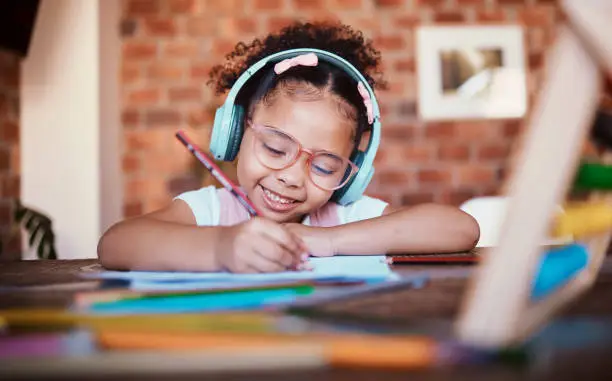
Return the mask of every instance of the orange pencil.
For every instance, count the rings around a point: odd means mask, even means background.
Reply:
[[[321,335],[313,334],[307,335],[247,334],[174,334],[150,332],[132,332],[103,330],[96,333],[99,344],[106,349],[121,350],[164,350],[168,351],[209,350],[231,354],[253,352],[263,353],[267,351],[298,351],[300,355],[320,360],[329,366],[342,367],[368,367],[414,369],[423,368],[435,364],[438,358],[438,343],[431,338],[423,336],[385,336],[341,334],[337,335]]]

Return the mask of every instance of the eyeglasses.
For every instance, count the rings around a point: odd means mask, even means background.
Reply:
[[[295,163],[303,152],[308,155],[307,165],[309,177],[314,185],[324,190],[335,190],[344,186],[358,171],[358,167],[349,160],[327,151],[321,150],[314,151],[306,149],[293,137],[273,127],[249,123],[254,133],[253,148],[256,156],[261,164],[271,169],[280,170],[290,167]]]

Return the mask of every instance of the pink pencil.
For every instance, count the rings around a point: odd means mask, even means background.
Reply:
[[[255,207],[250,201],[245,193],[229,179],[209,156],[200,149],[186,136],[184,132],[180,131],[175,134],[178,139],[211,173],[248,211],[253,216],[257,216],[260,214]]]

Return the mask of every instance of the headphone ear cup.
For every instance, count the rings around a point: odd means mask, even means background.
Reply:
[[[357,173],[353,177],[345,186],[335,191],[331,199],[333,201],[341,205],[347,205],[359,199],[365,190],[365,189],[371,180],[373,173],[373,168],[368,166],[364,166],[365,153],[360,151],[356,151],[351,158],[352,162],[359,168]]]
[[[244,108],[239,105],[235,105],[233,110],[232,117],[230,123],[231,129],[228,143],[226,157],[225,161],[233,161],[236,157],[239,151],[243,135],[244,125]]]
[[[209,149],[214,158],[218,160],[225,160],[228,144],[228,140],[230,131],[226,129],[226,125],[224,122],[225,106],[222,106],[216,109],[215,115],[211,137],[209,145]]]
[[[232,109],[228,120],[224,119],[227,112],[224,106],[219,107],[216,111],[209,147],[210,151],[217,160],[228,161],[233,161],[239,151],[243,130],[243,118],[244,112],[241,106],[235,105]]]

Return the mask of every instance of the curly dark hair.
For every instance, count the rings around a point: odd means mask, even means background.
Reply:
[[[213,85],[217,95],[223,94],[231,88],[241,74],[248,68],[266,56],[285,50],[300,48],[313,48],[328,51],[345,59],[361,72],[372,88],[385,89],[386,84],[379,69],[381,60],[380,52],[373,47],[371,40],[365,38],[361,32],[355,30],[349,25],[329,21],[327,22],[296,22],[283,28],[277,33],[270,34],[262,40],[258,38],[247,44],[240,42],[236,45],[233,51],[226,55],[226,62],[211,69],[208,84]]]
[[[226,56],[226,63],[211,68],[209,84],[215,85],[216,94],[222,94],[232,88],[241,74],[254,64],[267,56],[285,50],[301,48],[311,48],[328,51],[342,57],[354,66],[361,73],[372,88],[385,88],[386,85],[379,70],[381,58],[379,52],[372,46],[372,42],[364,37],[362,33],[338,22],[321,22],[311,23],[297,22],[282,29],[277,33],[269,35],[262,40],[256,39],[248,44],[238,43],[233,51]],[[319,91],[329,92],[341,100],[341,104],[348,104],[349,108],[339,107],[347,118],[356,121],[356,128],[353,135],[355,146],[359,146],[364,132],[369,129],[364,102],[358,91],[356,81],[344,70],[324,61],[320,61],[315,67],[298,66],[277,75],[271,67],[267,70],[263,69],[253,74],[237,95],[235,102],[243,107],[247,114],[247,118],[251,117],[254,107],[261,101],[270,103],[280,90],[290,88],[297,83],[305,84],[315,93]]]

